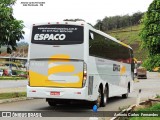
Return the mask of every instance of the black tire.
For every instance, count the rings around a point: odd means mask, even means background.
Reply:
[[[97,100],[96,99],[95,103],[99,109],[100,105],[101,107],[102,96],[102,92],[100,87],[98,90],[98,95],[99,93]]]
[[[51,106],[56,106],[56,103],[51,101],[47,101],[50,107]]]
[[[128,98],[129,91],[129,87],[128,85],[127,93],[126,94],[122,94],[122,98],[126,99],[127,98]]]
[[[108,101],[108,90],[106,86],[103,94],[102,93],[101,106],[104,107],[105,107]]]

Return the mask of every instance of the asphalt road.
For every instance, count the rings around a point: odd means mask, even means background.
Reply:
[[[49,117],[46,118],[44,119],[46,120],[88,120],[90,119],[86,117],[83,117],[83,113],[84,112],[84,113],[87,111],[92,111],[88,105],[84,104],[63,105],[60,105],[55,107],[51,107],[46,103],[44,99],[32,99],[34,100],[21,101],[12,103],[8,103],[0,104],[0,111],[52,111],[54,115],[55,114],[60,116],[62,117],[53,117],[55,118]],[[156,73],[148,73],[148,79],[139,79],[139,82],[136,82],[134,86],[136,87],[132,93],[131,92],[128,99],[122,99],[121,96],[117,96],[109,99],[109,101],[106,107],[99,108],[99,111],[117,111],[122,108],[124,108],[128,106],[136,103],[136,99],[138,94],[138,90],[141,89],[142,91],[141,96],[141,100],[145,100],[153,97],[157,95],[155,94],[160,94],[160,86],[159,88],[160,82],[160,75],[159,75]],[[35,120],[41,120],[45,118],[37,118],[32,119]],[[12,118],[12,120],[20,120],[20,118]],[[64,117],[68,115],[72,116],[76,116],[74,117]],[[99,118],[99,120],[104,120],[104,118]],[[77,111],[84,111],[83,112],[78,112]],[[80,117],[75,117],[77,116],[82,116]],[[67,110],[72,110],[72,112],[70,111]],[[26,119],[28,120],[29,119],[25,118]],[[107,118],[105,119],[110,119],[108,118]]]
[[[26,80],[0,80],[0,88],[10,88],[23,87],[27,85],[28,81]]]

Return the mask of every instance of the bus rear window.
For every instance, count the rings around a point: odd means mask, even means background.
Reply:
[[[75,44],[79,44],[83,43],[83,38],[84,40],[83,33],[83,28],[82,26],[68,25],[40,25],[38,26],[33,26],[32,33],[31,42],[36,44],[40,44],[55,45],[60,45]]]

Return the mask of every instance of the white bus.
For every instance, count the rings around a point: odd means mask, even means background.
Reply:
[[[55,106],[53,105],[74,101],[91,101],[98,106],[105,106],[109,97],[120,95],[124,98],[128,98],[128,93],[132,91],[134,70],[133,53],[131,47],[119,41],[103,32],[97,30],[90,25],[84,22],[64,22],[57,22],[42,24],[36,24],[32,26],[31,42],[29,50],[29,83],[27,87],[27,96],[35,98],[46,98],[46,100],[50,106]]]

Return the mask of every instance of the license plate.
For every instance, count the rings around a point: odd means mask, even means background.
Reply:
[[[51,91],[50,94],[51,95],[59,96],[60,94],[60,92],[55,92]]]

